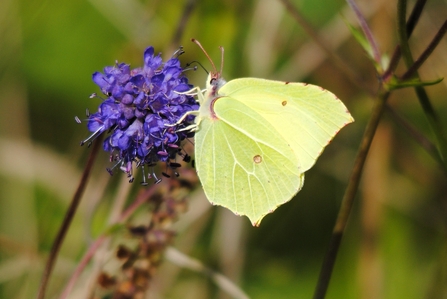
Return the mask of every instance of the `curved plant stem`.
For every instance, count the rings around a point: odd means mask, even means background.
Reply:
[[[91,245],[77,266],[59,299],[63,299],[67,298],[75,284],[77,280],[96,252],[107,238],[107,232],[97,238]],[[112,225],[115,224],[122,223],[128,219],[141,205],[147,202],[150,197],[154,194],[157,185],[153,185],[152,187],[146,189],[138,195],[136,199],[118,218]]]
[[[429,124],[436,138],[438,150],[445,166],[447,157],[447,143],[446,136],[444,132],[434,109],[424,88],[416,85],[415,90],[420,103],[427,118]],[[405,23],[406,11],[406,0],[398,0],[398,35],[403,59],[408,68],[410,68],[414,65],[414,61],[410,49],[408,42],[408,37]],[[420,79],[417,70],[412,73],[414,74],[413,78]]]
[[[395,111],[395,110],[387,104],[387,112],[392,118],[395,123],[402,127],[434,160],[442,166],[444,165],[442,160],[436,147],[425,135],[420,132]],[[444,174],[447,176],[447,168],[443,167]]]
[[[371,47],[374,59],[377,65],[381,65],[381,55],[376,41],[363,15],[360,11],[357,5],[354,0],[346,0],[348,4],[351,8],[355,14],[358,20],[367,40],[368,40],[369,44]]]
[[[44,299],[47,286],[59,252],[61,246],[82,197],[82,195],[86,187],[89,176],[95,160],[97,154],[100,148],[102,138],[98,137],[94,142],[90,154],[77,189],[73,197],[68,210],[51,249],[44,271],[41,282],[39,288],[37,299]]]
[[[411,78],[422,65],[426,60],[432,53],[439,43],[444,36],[447,30],[447,21],[445,21],[429,45],[420,56],[408,70],[401,78],[402,80],[406,80]]]
[[[225,276],[203,265],[201,261],[195,259],[188,256],[184,254],[178,250],[172,247],[168,247],[166,251],[166,259],[170,261],[176,265],[205,275],[211,280],[220,288],[233,298],[238,299],[249,299],[248,295],[228,278]]]
[[[88,250],[78,264],[63,292],[59,298],[61,299],[63,298],[67,298],[75,284],[77,280],[96,252],[104,242],[107,238],[106,239],[106,235],[102,235],[95,240],[88,249]]]
[[[171,42],[171,48],[173,49],[178,48],[178,47],[180,43],[187,24],[197,4],[197,0],[187,0],[184,7],[183,11]]]
[[[389,96],[390,92],[383,92],[379,97],[375,103],[372,114],[366,127],[355,161],[349,182],[345,192],[337,218],[328,249],[322,265],[313,299],[323,299],[326,294],[338,251],[349,216],[359,184],[362,172],[368,152],[381,117],[384,111],[386,105],[386,101]]]
[[[365,83],[361,80],[359,80],[360,76],[341,58],[333,51],[314,28],[307,20],[294,4],[289,0],[280,0],[290,14],[297,22],[314,42],[324,51],[329,61],[336,67],[352,82],[362,89],[367,91],[372,94],[375,94],[375,91],[370,90],[370,86]]]

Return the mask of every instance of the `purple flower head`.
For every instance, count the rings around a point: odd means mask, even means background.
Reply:
[[[109,134],[105,139],[103,146],[104,150],[110,152],[112,160],[116,161],[115,166],[109,170],[110,174],[117,165],[128,175],[133,182],[132,171],[133,165],[143,168],[143,176],[145,166],[153,167],[157,161],[165,162],[169,165],[180,165],[174,161],[177,155],[187,157],[187,154],[182,153],[181,142],[185,139],[193,136],[191,131],[178,131],[194,122],[194,116],[188,117],[178,125],[177,123],[183,115],[189,111],[196,111],[199,107],[193,96],[182,94],[192,88],[184,74],[177,56],[183,52],[179,50],[169,61],[163,62],[160,54],[154,56],[154,47],[148,47],[144,53],[144,66],[139,68],[131,69],[129,65],[116,62],[115,66],[105,67],[102,73],[96,71],[91,78],[107,98],[100,104],[96,113],[89,114],[87,127],[93,134],[80,144],[89,143],[96,137],[105,132]],[[153,176],[156,182],[160,181],[153,172],[148,175]],[[146,184],[145,177],[142,184]]]

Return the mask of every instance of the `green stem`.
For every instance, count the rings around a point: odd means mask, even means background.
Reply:
[[[420,103],[427,118],[429,124],[435,136],[437,143],[437,147],[445,167],[447,156],[447,141],[441,125],[435,111],[425,90],[423,87],[417,86],[415,90]],[[399,42],[401,47],[402,57],[407,67],[410,68],[413,66],[414,62],[408,42],[408,39],[405,21],[406,15],[406,0],[398,0],[398,32]],[[416,70],[414,73],[414,78],[421,80],[418,73]]]
[[[411,36],[416,25],[420,17],[424,7],[426,3],[426,0],[418,0],[413,8],[413,9],[406,25],[407,39]],[[383,81],[387,81],[393,73],[397,67],[399,61],[401,57],[400,45],[397,45],[390,61],[389,66],[382,76]]]
[[[389,96],[390,92],[386,92],[379,95],[379,97],[375,103],[372,114],[366,127],[355,161],[349,182],[345,192],[337,218],[328,249],[325,257],[323,263],[314,295],[313,299],[323,299],[326,294],[340,245],[350,212],[354,203],[354,199],[360,182],[362,172],[366,159],[370,147],[381,117],[384,111],[386,105],[386,101]]]
[[[438,150],[442,159],[444,165],[442,166],[447,167],[446,161],[447,157],[447,142],[445,138],[445,134],[442,128],[436,113],[433,107],[430,102],[428,95],[423,87],[419,86],[415,88],[416,93],[424,111],[430,126],[435,136],[437,143]]]

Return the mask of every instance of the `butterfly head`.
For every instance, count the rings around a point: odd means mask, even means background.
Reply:
[[[226,83],[225,79],[222,78],[220,72],[210,72],[207,78],[206,85],[206,89],[208,94],[214,97],[217,93],[218,90]]]
[[[197,44],[202,50],[207,57],[211,64],[213,68],[213,70],[209,72],[208,77],[206,82],[206,86],[207,94],[210,95],[215,96],[219,88],[225,84],[226,82],[222,77],[222,73],[224,58],[224,48],[220,46],[221,54],[221,66],[219,72],[217,69],[214,63],[208,54],[204,49],[198,40],[194,39],[191,39],[191,41]]]

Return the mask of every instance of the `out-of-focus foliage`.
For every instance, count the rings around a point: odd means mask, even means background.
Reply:
[[[99,99],[88,99],[91,92],[99,92],[91,79],[91,74],[116,61],[130,63],[135,67],[141,64],[144,48],[151,45],[167,59],[182,44],[186,53],[180,57],[183,64],[199,60],[207,70],[211,67],[198,47],[189,41],[192,36],[200,41],[218,65],[220,58],[219,46],[225,46],[224,77],[228,79],[246,76],[292,81],[303,81],[319,85],[334,92],[349,108],[356,121],[341,132],[327,148],[313,169],[306,173],[306,184],[296,198],[265,218],[260,228],[253,228],[247,219],[238,217],[219,207],[211,207],[200,192],[200,185],[189,197],[189,209],[175,225],[178,234],[172,246],[227,276],[253,298],[311,298],[360,139],[370,114],[377,78],[370,61],[351,35],[340,14],[356,25],[345,1],[301,0],[294,3],[327,44],[354,72],[357,78],[369,91],[355,84],[332,63],[278,1],[267,0],[249,1],[147,1],[125,0],[55,1],[1,0],[0,7],[0,298],[33,298],[36,294],[45,261],[77,183],[89,149],[78,145],[88,134],[86,127],[75,123],[74,115],[82,116],[86,108],[95,111]],[[382,120],[374,140],[355,205],[333,274],[327,298],[445,298],[447,294],[447,180],[440,167],[388,112]],[[59,295],[90,243],[106,228],[111,211],[122,194],[128,194],[126,203],[130,204],[141,186],[136,183],[129,185],[123,174],[110,177],[104,168],[109,166],[107,153],[101,153],[82,203],[65,240],[49,287],[47,299]],[[227,298],[203,273],[179,267],[175,257],[169,255],[149,287],[149,298]],[[382,52],[391,55],[396,43],[396,3],[392,1],[359,1],[358,4],[365,15]],[[433,1],[428,4],[410,41],[415,58],[425,48],[444,20],[447,10],[446,1]],[[430,140],[434,139],[412,89],[402,89],[392,94],[388,104]],[[419,72],[424,81],[446,76],[447,62],[445,53],[447,44],[445,38]],[[439,116],[447,115],[447,86],[445,82],[426,88]],[[192,84],[204,87],[206,74],[200,69],[186,73]],[[84,290],[93,266],[87,268],[75,287],[73,295]],[[106,254],[95,266],[109,267],[114,257]],[[180,20],[191,3],[191,14]],[[119,241],[124,243],[130,238],[124,234]],[[441,116],[442,126],[447,127],[447,120]],[[185,171],[184,176],[193,177],[193,172]],[[137,218],[145,215],[142,209]]]

